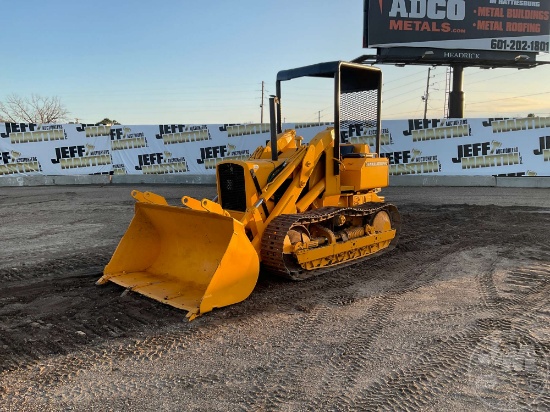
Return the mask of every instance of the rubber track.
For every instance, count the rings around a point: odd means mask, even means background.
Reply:
[[[261,245],[261,259],[263,267],[268,271],[276,275],[294,280],[304,280],[316,276],[372,258],[388,252],[394,249],[398,241],[401,225],[400,216],[395,205],[382,203],[366,203],[360,206],[343,208],[339,207],[326,207],[302,213],[277,216],[265,229]],[[346,261],[329,266],[308,271],[304,270],[298,265],[294,268],[289,268],[285,262],[283,252],[284,240],[289,230],[296,226],[313,224],[328,220],[340,214],[363,217],[373,215],[382,210],[387,211],[390,215],[393,227],[396,231],[396,235],[388,247],[375,253],[359,258]]]

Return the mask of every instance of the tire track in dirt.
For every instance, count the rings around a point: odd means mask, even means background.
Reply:
[[[546,327],[548,320],[548,315],[545,311],[550,293],[550,262],[550,256],[546,251],[529,248],[523,251],[524,265],[505,271],[497,267],[487,276],[478,278],[480,290],[487,306],[491,308],[495,315],[509,323],[506,327],[499,330],[497,335],[480,346],[479,351],[490,358],[497,356],[497,365],[492,365],[488,368],[494,379],[498,379],[499,386],[513,388],[512,392],[494,395],[492,389],[484,391],[483,395],[496,405],[495,409],[501,409],[504,398],[509,405],[525,410],[547,410],[550,405],[550,396],[548,395],[550,371],[550,342],[537,340],[530,331]],[[511,370],[506,369],[504,374],[498,356],[507,360],[509,353],[497,348],[503,346],[516,357],[520,354],[520,359],[523,363],[513,366]],[[521,355],[527,348],[534,352]],[[496,281],[497,274],[501,278]],[[528,385],[525,379],[530,379]],[[519,362],[516,358],[513,363]],[[536,392],[532,392],[539,386]]]
[[[550,263],[525,263],[523,267],[520,267],[513,270],[507,270],[503,281],[501,282],[507,289],[498,288],[495,282],[495,273],[498,269],[495,259],[492,265],[491,270],[476,276],[483,305],[494,311],[494,313],[502,316],[506,314],[517,316],[526,319],[532,319],[532,312],[522,310],[518,311],[512,309],[519,307],[524,303],[529,305],[530,307],[538,305],[542,307],[548,304],[545,299],[541,299],[540,302],[529,302],[528,298],[533,297],[534,295],[543,297],[548,291],[550,284],[550,279],[547,274],[550,273]],[[545,262],[550,262],[550,255],[542,254],[536,254],[537,258],[541,256],[546,256]]]
[[[359,392],[353,401],[350,410],[421,410],[430,404],[431,400],[466,373],[466,369],[464,365],[477,344],[494,330],[498,325],[498,320],[492,319],[482,319],[476,325],[449,337],[439,344],[427,349],[419,356],[418,360],[406,368],[401,368],[380,379],[368,388]]]
[[[8,369],[25,368],[26,365],[31,368],[38,367],[42,371],[37,378],[44,385],[50,385],[56,382],[65,381],[75,376],[81,368],[88,368],[98,364],[104,364],[108,358],[117,358],[129,353],[127,348],[117,348],[108,354],[104,352],[88,351],[83,359],[79,351],[73,354],[69,354],[60,364],[51,369],[37,361],[41,356],[30,354],[26,345],[21,346],[20,342],[11,340],[9,346],[13,349],[9,357],[13,359],[12,363],[8,365]],[[133,348],[130,352],[134,356],[143,357],[150,359],[155,356],[161,356],[161,352],[164,353],[169,352],[173,347],[174,336],[168,336],[159,341],[159,338],[152,338],[140,344],[141,349],[135,352]],[[88,328],[83,328],[81,324],[74,320],[69,320],[64,326],[66,334],[68,330],[80,331],[84,329],[91,339],[100,335],[102,331],[92,327]],[[118,316],[122,315],[129,319],[122,319],[123,331],[126,329],[123,327],[133,320],[142,323],[144,322],[141,318],[133,316],[129,313],[124,313],[120,312]],[[40,347],[42,343],[47,344],[47,340],[33,342],[34,347]],[[60,347],[65,351],[73,346],[66,344]],[[98,319],[101,324],[103,319],[109,319],[100,315]],[[109,326],[109,322],[105,322],[106,329],[114,329]],[[155,346],[149,353],[146,348],[150,346]]]
[[[81,371],[111,365],[115,360],[119,362],[125,359],[130,359],[134,361],[159,359],[164,354],[172,351],[183,350],[195,339],[195,335],[204,333],[200,331],[192,331],[188,333],[165,333],[161,335],[148,337],[140,340],[135,338],[131,343],[123,342],[116,345],[92,347],[63,356],[54,357],[44,361],[37,361],[23,366],[17,373],[27,377],[22,382],[31,384],[25,388],[7,385],[10,381],[11,371],[0,373],[0,380],[3,384],[3,391],[0,391],[0,399],[4,400],[16,410],[26,404],[30,398],[36,400],[40,399],[46,403],[51,400],[50,393],[53,386],[73,380]],[[124,393],[122,387],[117,392]]]
[[[101,370],[109,371],[111,366],[127,361],[134,365],[142,361],[157,361],[166,356],[184,352],[195,347],[202,342],[211,342],[219,334],[224,334],[220,329],[224,325],[216,324],[210,325],[206,324],[190,330],[175,333],[168,331],[160,335],[139,340],[113,347],[112,345],[96,348],[85,353],[79,352],[66,356],[26,366],[24,370],[18,372],[20,384],[22,374],[28,376],[22,378],[24,383],[33,382],[32,386],[22,389],[16,385],[10,385],[10,373],[0,374],[0,382],[7,382],[1,399],[14,406],[14,410],[18,410],[31,401],[33,405],[47,405],[54,401],[69,406],[81,397],[86,400],[90,394],[78,386],[70,384],[84,373]],[[173,381],[183,388],[200,390],[221,384],[227,374],[226,365],[221,363],[214,368],[202,369],[186,376],[175,376]],[[112,397],[116,398],[121,397],[132,398],[147,390],[159,388],[156,382],[141,382],[137,385],[129,385],[118,380],[106,386],[99,382],[94,382],[91,388],[97,396]],[[265,319],[258,319],[244,322],[249,329],[265,327]],[[231,374],[232,379],[250,379],[250,371],[234,370]],[[65,386],[63,399],[55,398],[56,387]],[[162,377],[161,382],[173,382],[170,378]],[[229,330],[238,327],[235,325],[224,327]],[[222,408],[218,410],[231,410]]]
[[[544,393],[548,394],[548,377],[549,373],[548,356],[550,352],[530,335],[529,330],[517,326],[513,321],[505,322],[490,335],[481,341],[470,358],[469,368],[467,376],[471,391],[485,404],[494,410],[548,410],[544,408],[540,409],[541,404],[547,403]]]
[[[346,388],[355,380],[366,363],[364,354],[386,324],[400,296],[431,282],[437,272],[433,270],[424,271],[420,269],[410,270],[410,262],[420,257],[418,253],[400,254],[396,263],[392,265],[394,284],[384,293],[365,297],[360,294],[366,282],[371,282],[389,277],[386,270],[377,270],[369,273],[364,281],[361,276],[354,276],[354,272],[360,272],[358,268],[347,273],[345,279],[340,277],[328,280],[327,283],[337,283],[329,296],[309,296],[319,304],[319,299],[327,304],[320,313],[318,306],[314,308],[313,313],[309,313],[306,326],[301,324],[290,334],[297,336],[282,355],[277,354],[274,358],[278,361],[269,367],[274,368],[285,378],[279,379],[281,383],[274,379],[264,383],[254,391],[252,398],[262,399],[261,404],[252,403],[255,408],[271,410],[280,410],[288,399],[299,397],[294,388],[299,387],[300,378],[309,365],[294,364],[291,359],[300,359],[300,350],[311,350],[306,338],[317,335],[317,323],[321,315],[329,319],[334,309],[329,306],[351,308],[356,312],[360,312],[360,316],[339,315],[346,318],[345,329],[341,332],[346,335],[345,341],[333,349],[338,353],[330,357],[319,376],[314,376],[318,382],[315,386],[321,396],[314,398],[311,410],[327,410],[341,404],[341,399],[334,400],[330,395],[339,382],[346,382]],[[433,265],[437,265],[438,257],[433,257],[425,251],[420,255],[427,260],[433,260]],[[328,400],[329,404],[317,403],[320,398]],[[272,391],[266,391],[264,387],[273,387]],[[300,340],[298,336],[305,336]],[[326,292],[326,287],[322,289]]]
[[[333,305],[342,299],[344,304],[351,298],[347,295],[342,295],[342,290],[351,289],[356,290],[357,283],[364,282],[364,279],[345,276],[341,274],[334,278],[330,275],[327,279],[311,284],[303,290],[296,284],[292,284],[293,296],[289,296],[283,292],[274,299],[267,299],[267,304],[272,305],[286,301],[295,301],[303,296],[301,307],[308,311],[307,305],[310,301],[318,305],[316,290],[321,290],[324,294],[328,288],[331,292],[328,299]],[[86,369],[105,362],[97,353],[92,353],[85,358],[85,362],[77,361],[78,357],[64,362],[63,365],[50,373],[46,373],[41,379],[46,385],[70,379],[82,368]],[[310,312],[303,323],[298,323],[292,332],[287,334],[290,341],[295,336],[302,336],[306,331],[305,336],[316,336],[315,327],[328,309],[324,307],[321,311],[317,309],[317,316],[311,316]],[[271,399],[267,399],[265,405],[277,406],[284,397],[285,389],[281,388]],[[164,349],[155,348],[147,358],[153,356],[160,356],[170,349],[170,345],[161,342]],[[284,351],[288,359],[295,359],[299,357],[296,353],[300,350],[289,351],[286,347]],[[282,375],[287,376],[289,371],[284,368],[285,362],[278,362]],[[397,265],[402,269],[401,273],[405,273],[407,267],[410,263],[402,262]],[[386,275],[384,270],[378,270],[376,278],[382,278]],[[115,352],[124,355],[124,348],[118,348]],[[295,345],[298,349],[304,342],[297,340]],[[203,377],[200,374],[194,378],[208,380],[208,376]],[[147,347],[154,342],[145,341],[144,345]],[[112,354],[103,354],[107,359],[112,358]],[[253,401],[257,402],[258,396],[252,396]],[[259,395],[264,392],[261,387],[258,391]],[[384,268],[385,264],[379,264],[380,269]],[[383,312],[383,304],[378,309]],[[306,326],[310,325],[309,334]],[[306,282],[298,284],[301,287]],[[408,261],[413,260],[412,256]],[[47,368],[42,369],[46,372]],[[414,258],[418,258],[417,254]]]
[[[414,324],[433,325],[435,326],[441,324],[441,320],[449,320],[455,318],[464,318],[467,314],[476,312],[486,308],[485,304],[471,304],[462,306],[454,307],[436,312],[415,314],[397,319],[393,319],[388,322],[388,328],[393,328],[402,326],[404,324]]]
[[[94,283],[99,277],[97,273],[74,275],[70,269],[63,277],[56,277],[31,283],[11,282],[0,291],[0,315],[2,319],[0,326],[0,371],[18,368],[50,355],[66,354],[86,345],[91,345],[107,339],[136,335],[145,328],[160,327],[175,322],[181,322],[183,318],[182,312],[138,296],[121,297],[115,285],[109,285],[99,288]]]
[[[312,302],[320,303],[316,300],[320,297],[313,295],[301,302],[300,306],[306,311],[307,317],[298,322],[292,329],[285,329],[278,338],[278,342],[294,341],[297,348],[304,345],[304,339],[300,340],[301,336],[307,337],[316,335],[315,328],[310,325],[323,324],[318,320],[323,318],[331,309],[330,307],[321,307],[317,306],[312,310],[306,306]],[[346,282],[340,279],[328,279],[324,281],[325,285],[323,289],[326,293],[326,284],[334,284],[331,288],[331,293],[325,297],[332,305],[345,304],[350,300],[350,295],[342,294],[342,287],[345,286],[351,289],[356,289],[357,284],[365,280],[360,278],[348,277]],[[288,381],[288,377],[293,375],[292,369],[289,372],[289,362],[284,359],[289,359],[292,365],[292,360],[300,357],[296,355],[296,352],[284,347],[285,358],[278,353],[273,354],[271,358],[276,360],[274,362],[263,366],[264,369],[270,371],[270,377],[269,382],[272,382],[273,370],[280,371],[280,375],[285,377],[284,381]],[[270,408],[275,408],[286,401],[285,394],[287,394],[284,383],[278,392],[276,388],[268,392],[274,396],[269,397],[263,405],[267,405]],[[273,383],[259,382],[257,391],[252,394],[245,397],[250,400],[244,402],[247,407],[256,403],[258,399],[264,398],[267,396],[264,391],[266,387],[271,387]],[[232,377],[237,380],[246,378],[248,371],[232,371]],[[242,319],[249,327],[256,328],[266,327],[262,322],[256,322],[256,326],[250,325],[250,323],[253,318],[249,320],[245,315]],[[201,380],[202,375],[199,371],[199,374],[194,376],[195,380]],[[236,317],[233,312],[230,317]],[[221,376],[223,371],[219,370]],[[301,283],[293,285],[303,285]],[[309,287],[307,291],[312,291]],[[208,376],[204,378],[208,381]]]
[[[337,405],[342,410],[346,409],[349,403],[347,393],[355,384],[367,360],[366,352],[382,330],[386,326],[386,322],[394,309],[398,295],[388,296],[377,299],[371,308],[366,310],[366,315],[355,321],[346,331],[342,344],[338,346],[338,356],[331,357],[328,361],[319,380],[319,391],[323,396],[314,398],[311,410],[329,410]]]
[[[373,305],[371,310],[366,312],[358,321],[354,320],[347,328],[348,336],[339,348],[344,355],[336,360],[331,359],[322,376],[320,393],[327,395],[315,399],[312,410],[328,410],[337,405],[340,410],[354,410],[354,398],[361,389],[359,382],[362,373],[368,366],[372,359],[371,350],[372,343],[376,340],[383,329],[388,327],[389,320],[398,301],[405,295],[431,283],[438,275],[437,269],[441,264],[439,259],[434,261],[426,267],[403,271],[404,278],[397,282]]]
[[[271,355],[272,362],[264,366],[269,372],[267,376],[261,377],[256,381],[245,395],[246,410],[279,410],[288,398],[288,392],[292,390],[291,386],[295,383],[295,378],[300,372],[304,366],[296,361],[304,358],[302,352],[308,350],[307,338],[311,336],[318,336],[322,328],[322,318],[326,318],[331,309],[327,304],[319,303],[307,309],[307,312],[300,314],[291,329],[282,331],[279,341],[284,345],[272,348],[276,351]],[[336,299],[342,292],[338,289],[332,289],[326,299]]]
[[[253,409],[277,410],[283,407],[304,369],[308,366],[295,362],[314,349],[309,345],[308,338],[320,335],[319,331],[323,326],[334,307],[345,306],[356,301],[353,291],[358,290],[358,285],[364,282],[369,282],[384,275],[379,272],[357,277],[339,270],[330,273],[321,278],[315,278],[298,284],[293,283],[295,289],[304,283],[315,282],[312,286],[291,293],[290,301],[294,302],[299,298],[296,308],[301,312],[299,320],[293,325],[292,329],[282,331],[282,335],[279,341],[286,342],[283,347],[276,348],[276,352],[271,356],[272,361],[264,367],[270,371],[269,377],[256,383],[253,389],[247,393],[245,405]],[[285,294],[275,299],[276,304],[286,302],[288,296]],[[342,293],[346,290],[350,293]]]
[[[527,330],[518,329],[508,317],[513,313],[521,314],[536,308],[548,293],[547,285],[542,289],[538,284],[529,291],[514,299],[502,300],[492,282],[492,271],[488,271],[488,276],[478,276],[480,290],[486,306],[493,312],[494,317],[478,320],[475,325],[450,337],[441,343],[430,348],[420,356],[419,360],[405,368],[401,368],[372,385],[358,397],[350,403],[349,410],[394,410],[398,409],[413,410],[423,410],[444,390],[464,377],[468,371],[468,363],[472,353],[490,342],[489,336],[495,333],[508,333],[513,330],[520,333],[529,334]],[[527,303],[524,297],[535,292],[540,299]],[[524,389],[521,399],[530,399],[533,395]],[[545,351],[544,357],[549,353],[547,345],[538,345],[539,349]],[[489,267],[494,268],[494,260]]]
[[[94,383],[104,398],[139,398],[141,391],[167,391],[175,387],[201,393],[224,385],[223,379],[229,376],[237,382],[253,381],[252,389],[245,383],[226,393],[223,398],[203,405],[205,409],[275,410],[290,407],[288,402],[297,402],[296,409],[306,409],[313,404],[333,410],[378,405],[381,410],[396,406],[396,392],[405,398],[403,405],[412,409],[429,405],[438,394],[431,395],[425,391],[433,388],[440,392],[463,377],[465,372],[464,359],[483,342],[486,336],[506,328],[505,316],[510,313],[520,317],[524,297],[528,297],[534,306],[549,292],[545,284],[529,289],[530,272],[518,270],[507,284],[512,291],[503,293],[501,287],[490,282],[493,277],[480,277],[477,283],[487,305],[464,305],[465,311],[482,309],[496,314],[441,341],[436,341],[409,364],[400,367],[394,375],[387,375],[366,389],[362,387],[358,379],[373,355],[354,348],[370,347],[384,329],[408,320],[392,320],[396,304],[402,296],[430,283],[430,276],[423,276],[411,283],[416,266],[435,270],[441,257],[455,250],[466,250],[484,243],[483,239],[465,239],[458,236],[456,227],[449,225],[440,231],[441,223],[433,218],[438,212],[426,208],[408,229],[410,235],[404,230],[400,247],[385,256],[305,282],[289,283],[263,279],[251,298],[241,304],[215,312],[181,328],[181,311],[176,315],[164,306],[132,294],[120,300],[121,289],[115,286],[95,289],[85,288],[78,293],[93,295],[97,303],[85,302],[80,308],[63,313],[67,319],[54,325],[52,333],[33,343],[34,348],[19,358],[18,370],[1,372],[0,404],[15,405],[13,411],[32,405],[65,405],[85,410],[90,397],[89,389],[72,385],[89,372],[98,373],[127,361],[139,367],[139,361],[161,360],[197,347],[216,348],[214,344],[203,345],[220,335],[232,337],[231,344],[245,345],[251,340],[245,336],[253,331],[279,328],[270,343],[274,350],[260,366],[246,366],[251,359],[243,354],[243,363],[229,372],[223,360],[230,347],[216,354],[220,359],[219,365],[209,363],[209,370],[191,370],[188,376],[170,373],[155,377],[154,381],[117,380],[104,384]],[[328,369],[315,391],[336,394],[334,399],[317,400],[298,386],[305,379],[318,379],[307,369],[309,359],[324,359]],[[334,383],[344,381],[347,371],[354,391],[343,395],[325,390],[331,370],[335,375]],[[476,218],[490,216],[477,208],[470,224],[466,221],[472,209],[461,212],[461,234],[476,229]],[[311,339],[332,331],[342,332],[343,339],[338,345],[330,346],[322,341],[311,344]],[[52,338],[85,330],[87,338],[77,342],[63,340],[54,344]],[[409,317],[414,322],[436,325],[438,314],[430,313]],[[51,291],[57,295],[65,287],[74,288],[78,279],[52,285]],[[513,235],[526,244],[543,236],[527,237],[528,227]],[[364,291],[382,279],[395,286],[381,290]],[[460,308],[452,307],[440,314],[449,317],[460,316]],[[67,355],[55,356],[43,351],[49,345],[62,353],[73,351]],[[382,394],[374,404],[367,397],[379,387]],[[451,358],[452,346],[458,343],[458,359]],[[0,335],[0,347],[14,343]],[[15,275],[13,285],[31,278],[26,275],[18,279]],[[335,320],[346,322],[335,329],[330,323]],[[97,316],[98,322],[87,323],[89,315]],[[36,329],[41,331],[47,325],[43,318],[41,322]],[[132,336],[121,341],[112,339],[125,334]],[[61,386],[66,393],[62,396],[54,391]],[[518,296],[520,290],[530,290],[529,294]],[[150,323],[154,319],[168,316],[165,320]],[[291,346],[291,351],[285,354],[286,342]],[[59,275],[75,269],[60,269]],[[326,356],[328,350],[334,350],[333,357]],[[6,295],[3,302],[14,304]],[[138,332],[149,336],[136,338]],[[527,313],[525,319],[535,316]]]

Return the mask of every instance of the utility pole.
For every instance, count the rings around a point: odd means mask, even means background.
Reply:
[[[318,114],[318,125],[322,124],[321,123],[321,111],[319,111]]]
[[[429,67],[425,94],[424,97],[424,104],[425,102],[424,109],[424,114],[423,119],[426,119],[427,117],[428,100],[429,96],[429,90],[430,74],[432,67]]]
[[[446,70],[446,82],[445,89],[444,110],[444,118],[449,118],[449,99],[451,87],[452,70],[450,65]]]
[[[262,84],[261,93],[261,102],[260,106],[261,110],[261,122],[259,123],[263,124],[264,122],[263,110],[264,106],[264,81],[262,81],[261,86]]]

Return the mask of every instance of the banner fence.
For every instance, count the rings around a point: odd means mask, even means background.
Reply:
[[[265,145],[270,139],[268,124],[202,124],[138,125],[113,125],[0,123],[0,176],[27,175],[152,174],[214,174],[217,162],[230,159],[247,159],[259,145]],[[383,121],[381,155],[390,159],[390,175],[487,175],[510,176],[550,176],[550,117],[528,117],[524,118],[425,119],[393,120]],[[341,131],[341,143],[367,143],[374,150],[375,132],[359,122]],[[331,124],[289,123],[282,128],[293,129],[307,141]]]

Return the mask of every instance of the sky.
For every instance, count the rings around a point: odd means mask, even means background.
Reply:
[[[85,123],[95,123],[107,117],[125,124],[198,124],[259,122],[261,117],[261,90],[264,81],[264,121],[268,122],[267,95],[275,93],[275,78],[278,71],[331,60],[351,60],[364,54],[374,54],[375,50],[362,48],[363,0],[156,0],[103,0],[85,1],[63,0],[1,0],[3,13],[0,34],[2,49],[0,85],[0,102],[12,93],[27,98],[34,94],[59,97],[70,113],[70,120]],[[466,68],[464,72],[465,117],[496,117],[523,116],[531,113],[550,117],[550,65],[527,70]],[[424,110],[423,96],[429,83],[427,118],[444,117],[446,67],[431,69],[428,82],[428,66],[409,66],[401,68],[389,65],[380,65],[383,72],[382,119],[422,118]],[[283,88],[283,115],[288,122],[332,121],[331,81],[296,86],[286,101]],[[548,54],[540,56],[539,60],[550,61]]]

